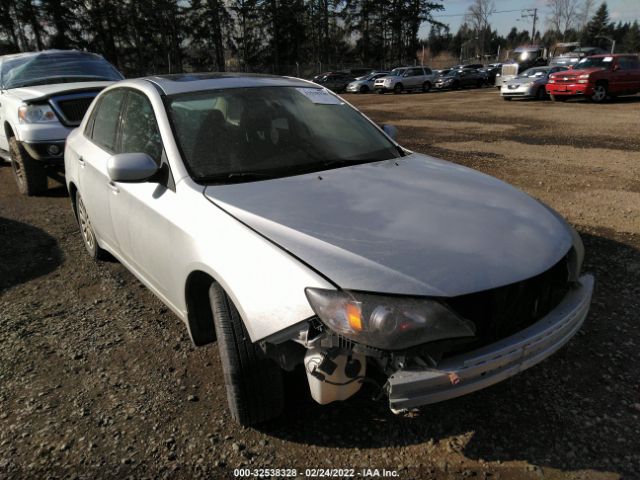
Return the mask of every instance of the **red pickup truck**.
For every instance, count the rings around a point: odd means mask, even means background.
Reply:
[[[621,54],[606,54],[587,57],[578,62],[572,69],[550,75],[546,88],[547,93],[553,101],[564,101],[572,97],[582,96],[594,102],[599,103],[604,101],[609,97],[614,97],[620,95],[630,95],[640,92],[640,61],[637,55]]]

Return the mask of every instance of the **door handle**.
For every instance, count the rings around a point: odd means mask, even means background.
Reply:
[[[82,168],[83,167],[85,166],[85,162],[82,156],[79,156],[78,159],[79,164]]]
[[[115,194],[119,193],[119,189],[117,185],[113,182],[109,182],[109,187],[113,192]]]

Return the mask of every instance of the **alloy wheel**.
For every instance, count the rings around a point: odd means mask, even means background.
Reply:
[[[79,198],[77,207],[78,209],[78,218],[82,235],[87,247],[91,251],[93,251],[95,244],[95,236],[92,229],[84,204],[80,196]]]
[[[595,86],[593,96],[592,94],[592,99],[596,102],[601,102],[606,98],[607,92],[605,86],[600,84]]]

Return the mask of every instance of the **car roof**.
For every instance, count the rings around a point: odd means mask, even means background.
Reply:
[[[88,55],[100,58],[102,58],[101,56],[95,53],[72,49],[50,49],[48,50],[37,51],[29,52],[24,52],[4,55],[0,57],[3,60],[19,58],[25,58],[35,56],[44,56],[65,53],[74,53]]]
[[[306,87],[321,88],[313,82],[293,77],[242,73],[220,72],[212,73],[192,73],[152,76],[144,77],[138,80],[151,82],[167,95],[209,90],[236,88],[248,88],[253,87],[276,86]]]
[[[603,54],[592,55],[586,58],[591,58],[612,57],[617,58],[620,57],[638,57],[638,55],[634,54],[620,54],[622,53],[616,54],[605,54],[607,53]]]

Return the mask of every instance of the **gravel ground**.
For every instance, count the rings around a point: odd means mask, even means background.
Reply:
[[[65,190],[53,185],[47,197],[20,198],[8,166],[0,168],[0,478],[230,478],[237,467],[295,469],[302,479],[306,468],[366,468],[391,469],[401,478],[603,479],[640,478],[640,254],[640,100],[638,96],[603,105],[580,102],[501,102],[492,88],[479,91],[346,97],[377,121],[397,124],[401,142],[409,148],[482,170],[507,181],[550,204],[570,220],[582,234],[587,250],[585,269],[595,273],[598,282],[592,310],[581,332],[555,356],[526,372],[484,391],[396,416],[366,388],[353,400],[323,407],[313,404],[296,374],[287,379],[291,401],[285,417],[256,429],[240,428],[229,419],[216,345],[192,348],[183,324],[117,262],[92,263],[85,254]]]

